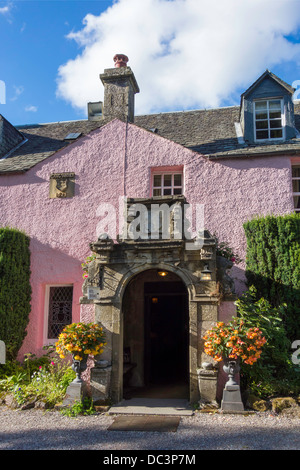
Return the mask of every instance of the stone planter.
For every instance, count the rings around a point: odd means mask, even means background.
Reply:
[[[212,367],[212,364],[207,363],[203,363],[201,368],[197,370],[200,399],[199,403],[200,407],[204,406],[208,404],[212,405],[216,408],[218,406],[216,398],[217,392],[217,387],[218,371]]]
[[[72,361],[72,368],[76,374],[76,378],[74,379],[72,383],[83,383],[83,381],[81,378],[81,373],[85,371],[87,368],[87,360],[88,356],[86,355],[84,355],[82,360],[76,360],[73,354]]]
[[[87,394],[87,387],[85,383],[81,377],[81,373],[85,371],[87,367],[87,362],[88,356],[84,355],[83,360],[75,360],[74,356],[73,354],[73,358],[72,369],[76,372],[76,377],[67,388],[65,397],[63,401],[63,406],[71,406],[81,401]]]
[[[233,360],[225,357],[223,368],[224,372],[228,375],[228,380],[225,385],[223,392],[223,398],[221,403],[221,407],[222,411],[233,412],[239,412],[244,411],[244,407],[242,402],[239,384],[235,380],[235,375],[239,372],[240,368],[239,364],[239,360]]]
[[[236,359],[225,358],[223,368],[224,372],[228,375],[228,380],[225,385],[225,387],[231,385],[237,385],[239,384],[235,381],[235,377],[238,372],[239,374],[240,368],[239,359],[235,360]]]

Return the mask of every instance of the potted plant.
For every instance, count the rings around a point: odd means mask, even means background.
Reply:
[[[259,358],[262,352],[262,347],[267,342],[260,329],[256,327],[252,328],[247,327],[242,319],[234,317],[228,324],[221,322],[217,322],[215,326],[206,332],[203,337],[204,341],[204,350],[206,354],[213,357],[216,362],[224,361],[223,369],[228,375],[229,379],[227,384],[231,385],[235,385],[234,376],[239,370],[239,362],[242,361],[246,364],[251,365],[255,363]]]
[[[55,345],[56,351],[61,358],[65,358],[67,354],[72,354],[73,362],[73,369],[76,373],[77,376],[76,381],[81,383],[81,373],[87,368],[87,359],[89,355],[93,355],[93,356],[101,354],[106,343],[105,340],[105,334],[102,327],[95,323],[84,323],[80,322],[67,325],[61,332]]]

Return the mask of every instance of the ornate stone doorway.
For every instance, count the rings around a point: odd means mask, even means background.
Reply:
[[[126,288],[123,299],[123,318],[124,324],[123,355],[123,367],[125,371],[123,375],[123,393],[126,397],[136,396],[164,398],[165,397],[188,398],[189,370],[189,331],[188,294],[185,285],[177,275],[171,272],[163,271],[166,275],[162,277],[159,275],[160,269],[152,269],[143,272],[133,278]]]
[[[95,366],[91,373],[91,382],[97,395],[116,403],[122,400],[124,385],[127,379],[126,374],[131,371],[132,375],[129,379],[133,385],[142,387],[155,380],[159,382],[161,376],[171,374],[172,367],[177,361],[180,379],[187,376],[189,402],[197,402],[199,398],[199,377],[201,383],[201,368],[203,363],[212,361],[204,353],[202,335],[218,318],[218,305],[219,301],[216,271],[216,254],[215,241],[207,231],[192,241],[186,238],[184,230],[178,230],[178,213],[184,213],[185,200],[181,195],[149,199],[127,199],[127,205],[137,202],[145,207],[146,213],[154,202],[169,206],[169,221],[170,229],[169,238],[161,236],[160,227],[157,233],[158,237],[147,237],[147,226],[144,227],[143,237],[136,239],[119,237],[117,241],[103,236],[89,246],[96,256],[89,268],[88,278],[84,283],[81,301],[83,313],[85,304],[88,311],[92,303],[94,310],[94,320],[105,328],[107,339],[107,345],[100,362],[96,361]],[[156,353],[154,336],[160,334],[159,327],[155,325],[155,315],[160,317],[163,334],[171,324],[171,317],[175,325],[169,336],[180,334],[170,346],[170,352],[176,343],[182,342],[183,346],[173,353],[176,356],[172,364],[172,353],[165,354],[161,344],[162,340],[158,341]],[[129,229],[133,225],[131,213],[127,211]],[[169,273],[165,278],[159,278],[158,270]],[[99,296],[90,296],[89,291],[93,293],[94,286]],[[203,375],[204,391],[206,386],[206,370]],[[164,367],[155,367],[165,359],[166,363]],[[173,313],[168,313],[166,305]],[[169,284],[170,293],[165,287]]]

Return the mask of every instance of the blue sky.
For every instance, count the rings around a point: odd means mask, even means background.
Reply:
[[[7,2],[0,1],[0,9],[9,6],[9,13],[0,15],[0,36],[1,40],[0,57],[0,80],[4,81],[6,86],[6,105],[0,105],[0,111],[10,122],[17,124],[77,119],[84,116],[84,113],[75,112],[72,106],[61,98],[56,98],[56,83],[58,67],[69,59],[75,57],[78,53],[78,45],[65,37],[72,29],[77,29],[81,27],[84,16],[88,13],[98,14],[109,6],[110,2],[105,1],[71,0],[21,0],[17,1]]]
[[[87,0],[0,0],[0,81],[6,85],[5,104],[0,92],[0,113],[15,125],[81,119],[86,119],[86,102],[103,100],[103,87],[98,76],[106,68],[113,67],[112,59],[115,53],[121,52],[129,55],[129,64],[135,73],[141,92],[136,98],[136,109],[138,114],[171,110],[194,109],[238,104],[240,95],[267,67],[290,84],[298,80],[300,89],[300,0],[119,0],[113,1]]]

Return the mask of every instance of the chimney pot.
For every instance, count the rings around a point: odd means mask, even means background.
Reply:
[[[128,60],[129,60],[127,56],[123,54],[116,54],[113,59],[115,63],[115,67],[117,68],[126,67],[127,65]]]

